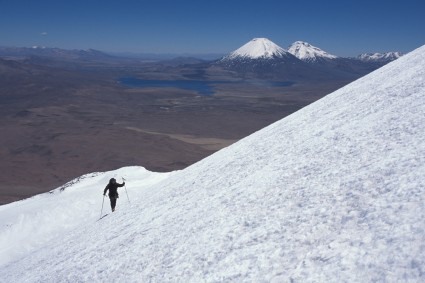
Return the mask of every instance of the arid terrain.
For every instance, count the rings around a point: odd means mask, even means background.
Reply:
[[[214,67],[209,67],[204,64],[180,65],[153,63],[117,62],[105,64],[85,62],[72,62],[50,61],[33,58],[29,60],[0,60],[0,127],[2,134],[0,142],[1,161],[0,204],[11,202],[53,189],[83,174],[114,169],[125,166],[139,165],[153,171],[168,171],[182,169],[226,146],[290,114],[348,83],[350,80],[295,81],[291,86],[275,86],[248,76],[239,77],[233,72]],[[167,87],[132,88],[118,83],[121,77],[162,80],[207,80],[214,89],[214,95],[203,95],[195,90]]]

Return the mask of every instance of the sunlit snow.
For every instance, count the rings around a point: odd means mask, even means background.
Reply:
[[[228,59],[232,59],[240,57],[245,58],[256,59],[260,58],[267,59],[278,57],[283,57],[287,56],[288,52],[268,39],[266,38],[255,38],[250,41],[238,49],[229,54],[226,58]]]
[[[316,61],[321,58],[330,59],[334,59],[338,57],[336,56],[328,53],[319,48],[312,45],[306,42],[300,41],[296,41],[288,48],[288,52],[290,53],[299,59],[305,61]]]

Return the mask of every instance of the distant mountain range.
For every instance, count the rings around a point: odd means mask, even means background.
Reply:
[[[258,59],[272,59],[291,58],[290,54],[305,62],[315,63],[325,60],[333,60],[343,58],[329,53],[321,49],[306,42],[301,41],[297,41],[292,44],[286,49],[279,46],[267,38],[255,38],[250,41],[221,59],[223,61],[237,59],[235,60]],[[387,63],[396,59],[402,56],[402,53],[398,52],[388,52],[386,53],[366,53],[359,55],[356,59],[369,62],[383,62]]]
[[[44,47],[34,46],[30,48],[26,47],[0,47],[0,57],[18,57],[18,58],[35,56],[40,57],[46,57],[54,59],[77,60],[101,60],[114,58],[114,56],[108,54],[94,49],[82,50],[75,49],[71,50],[56,48],[50,48]]]
[[[162,54],[108,53],[93,49],[82,50],[78,49],[71,50],[58,48],[52,48],[40,46],[35,46],[31,47],[0,47],[0,57],[25,57],[36,56],[63,59],[69,59],[94,60],[120,58],[122,57],[131,58],[159,60],[163,59],[168,60],[176,58],[191,58],[192,62],[194,57],[205,60],[214,60],[214,58],[219,58],[220,54],[186,54],[182,55],[176,54]],[[301,41],[297,41],[292,44],[286,49],[279,46],[267,38],[255,38],[236,50],[227,55],[223,56],[221,60],[238,59],[268,59],[289,58],[293,55],[300,60],[307,62],[315,62],[343,58],[329,53],[306,42]],[[385,53],[364,53],[354,58],[364,62],[374,62],[387,63],[396,59],[404,55],[400,52],[389,52]]]
[[[402,56],[401,52],[375,53],[366,53],[354,58],[338,57],[306,42],[300,41],[295,42],[285,49],[266,38],[254,38],[239,48],[217,60],[202,60],[192,57],[177,57],[160,60],[162,65],[175,67],[191,65],[204,69],[212,67],[231,71],[237,76],[245,78],[253,78],[279,80],[291,80],[295,81],[306,80],[331,80],[335,79],[352,80],[362,76]],[[67,64],[81,63],[89,65],[93,62],[104,64],[114,64],[118,63],[135,64],[150,61],[156,61],[160,59],[149,59],[122,57],[113,55],[93,49],[83,50],[68,50],[57,48],[50,48],[35,46],[30,48],[26,47],[0,47],[0,58],[25,60],[38,65],[54,65],[58,62],[67,62]]]
[[[369,62],[380,62],[387,63],[391,61],[395,60],[399,58],[403,55],[401,52],[388,52],[386,53],[365,53],[358,56],[357,58],[362,61]]]
[[[292,79],[325,79],[329,78],[350,79],[354,79],[364,75],[401,56],[401,53],[397,52],[368,54],[363,54],[355,58],[346,58],[333,55],[306,42],[301,41],[297,41],[292,44],[286,50],[266,38],[255,38],[216,62],[216,64],[230,70],[246,74],[263,77]]]

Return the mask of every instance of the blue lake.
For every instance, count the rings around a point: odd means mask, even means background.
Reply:
[[[196,91],[201,95],[208,96],[215,94],[214,85],[227,84],[235,84],[252,85],[268,87],[285,87],[292,86],[295,82],[285,81],[280,82],[276,81],[258,81],[260,80],[244,81],[235,82],[229,81],[212,81],[190,80],[149,80],[139,79],[132,77],[125,77],[118,80],[119,83],[132,88],[147,88],[151,87],[158,88],[168,87],[173,88],[177,88]]]

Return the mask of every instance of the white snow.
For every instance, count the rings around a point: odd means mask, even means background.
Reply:
[[[120,182],[122,177],[132,181],[127,185],[128,193],[132,195],[134,188],[147,192],[144,188],[152,185],[166,178],[171,173],[156,173],[150,172],[141,167],[125,167],[119,170],[103,173],[94,173],[85,175],[64,185],[63,190],[59,188],[48,193],[42,194],[31,198],[6,205],[0,206],[0,266],[11,261],[18,259],[42,247],[55,238],[65,234],[82,225],[91,225],[94,219],[100,218],[103,191],[110,178],[114,177]],[[110,211],[109,200],[105,200],[104,211]],[[120,191],[120,200],[127,201],[125,192]],[[139,179],[143,179],[143,183],[140,183]]]
[[[392,61],[401,57],[403,54],[399,52],[388,52],[386,53],[365,53],[358,56],[359,59],[363,61]]]
[[[311,62],[316,62],[316,61],[324,58],[327,59],[332,59],[339,58],[336,56],[328,53],[319,48],[312,45],[306,42],[301,41],[297,41],[293,43],[293,44],[289,46],[288,51],[290,53],[299,59],[304,61]]]
[[[134,167],[87,177],[64,191],[41,196],[0,207],[0,282],[306,282],[425,282],[425,50],[425,46],[356,81],[299,111],[181,171],[165,175],[152,173]],[[102,191],[112,174],[128,176],[129,204],[122,188],[117,211],[96,222],[99,217]],[[106,199],[104,211],[110,210]]]
[[[255,38],[250,41],[238,49],[230,53],[225,59],[246,58],[253,59],[260,59],[258,58],[264,59],[279,58],[288,56],[288,52],[281,47],[277,45],[273,42],[266,38]]]

